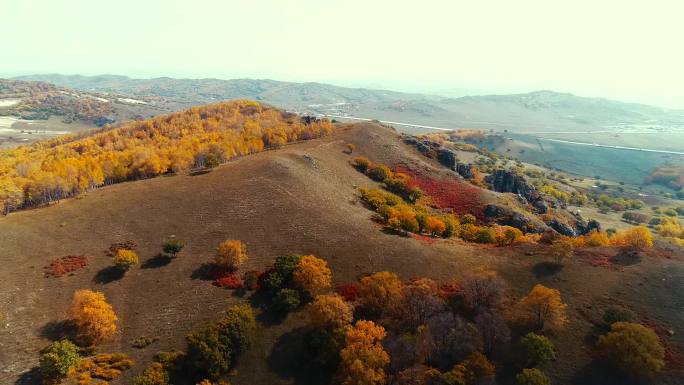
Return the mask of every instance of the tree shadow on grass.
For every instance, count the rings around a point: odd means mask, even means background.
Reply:
[[[125,271],[115,266],[110,266],[105,268],[104,268],[97,273],[93,279],[94,282],[100,284],[107,284],[121,279],[125,275]]]
[[[311,363],[313,358],[308,351],[306,344],[306,328],[297,328],[282,335],[277,339],[267,359],[267,363],[270,369],[282,378],[292,378],[297,385],[326,385],[332,382],[332,370],[322,370]]]
[[[14,385],[38,385],[42,383],[42,378],[38,367],[35,367],[23,373],[19,377],[14,383]]]
[[[76,326],[72,320],[62,320],[58,321],[51,321],[47,323],[41,327],[39,332],[41,337],[45,338],[52,341],[58,341],[64,339],[76,340],[77,330]]]
[[[559,272],[563,269],[563,265],[559,263],[555,262],[543,261],[545,262],[540,262],[534,265],[532,269],[533,274],[538,278],[546,277],[557,274]]]
[[[592,362],[576,371],[570,382],[573,385],[604,385],[609,384],[632,385],[645,385],[653,383],[647,379],[639,379],[625,375],[608,364],[594,359]]]
[[[639,252],[635,250],[622,249],[614,256],[610,258],[610,262],[611,262],[617,265],[625,266],[629,266],[639,264],[641,261],[641,256]]]
[[[258,321],[266,326],[273,326],[281,324],[287,317],[288,313],[274,309],[273,302],[273,294],[265,290],[263,291],[258,291],[251,295],[249,299],[250,305],[255,308],[262,309],[257,315],[256,318]]]
[[[214,271],[219,267],[213,263],[204,263],[194,270],[191,275],[191,279],[196,280],[200,280],[207,281],[214,280]]]
[[[167,265],[173,260],[170,256],[163,254],[159,254],[142,263],[141,268],[146,269],[150,269],[159,268]]]

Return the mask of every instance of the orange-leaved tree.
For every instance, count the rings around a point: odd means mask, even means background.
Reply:
[[[389,364],[390,358],[383,348],[381,343],[386,335],[385,329],[371,321],[359,320],[354,327],[347,331],[345,339],[345,347],[340,353],[341,360],[339,369],[343,385],[381,385],[385,383],[386,379],[386,374],[384,368]]]
[[[312,255],[307,255],[302,257],[293,273],[293,280],[295,284],[305,292],[312,296],[323,292],[331,288],[332,280],[332,273],[325,260],[316,257]]]
[[[117,323],[118,319],[110,304],[106,302],[106,299],[103,293],[89,290],[79,290],[74,293],[70,314],[74,321],[78,329],[79,334],[84,343],[89,344],[95,344],[111,338],[117,330]]]
[[[381,314],[391,309],[399,304],[402,298],[402,289],[403,285],[396,274],[385,271],[381,271],[362,278],[359,283],[358,288],[358,292],[362,306],[367,310],[373,313]]]
[[[568,322],[568,318],[566,312],[567,305],[562,302],[560,292],[555,289],[548,288],[540,284],[536,284],[532,289],[528,295],[521,299],[517,305],[518,315],[522,318],[532,321],[538,330],[542,330],[545,326],[560,327]]]

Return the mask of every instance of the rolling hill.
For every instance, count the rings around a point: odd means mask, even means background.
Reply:
[[[359,88],[348,88],[318,83],[299,83],[252,79],[223,80],[219,79],[176,79],[170,78],[134,79],[123,76],[105,75],[88,77],[77,75],[48,74],[24,76],[17,79],[42,81],[83,90],[117,93],[139,96],[157,96],[190,103],[200,104],[223,99],[243,98],[261,100],[279,107],[312,113],[348,115],[452,128],[485,128],[499,131],[510,130],[521,133],[539,131],[583,131],[616,130],[637,126],[645,128],[684,128],[684,112],[633,103],[626,103],[600,98],[587,98],[565,93],[540,91],[523,94],[475,96],[454,98]]]
[[[612,249],[582,250],[557,273],[540,273],[539,267],[548,262],[548,247],[542,244],[499,247],[424,236],[401,236],[380,226],[359,198],[359,189],[381,186],[350,165],[352,156],[364,155],[373,162],[416,171],[435,181],[447,181],[452,188],[466,183],[437,162],[422,155],[393,130],[370,122],[356,125],[337,125],[337,130],[330,135],[230,160],[210,172],[164,176],[106,186],[76,198],[37,209],[20,211],[1,218],[3,269],[0,273],[0,299],[4,327],[0,332],[0,383],[20,385],[38,384],[38,353],[49,341],[65,337],[64,323],[73,291],[86,288],[104,292],[120,319],[120,327],[113,340],[96,347],[98,352],[125,352],[136,364],[112,385],[127,384],[149,364],[157,352],[185,348],[185,335],[210,321],[232,304],[247,302],[256,308],[258,323],[252,348],[240,359],[229,380],[234,384],[329,384],[334,373],[313,368],[300,338],[307,313],[297,310],[284,317],[274,317],[260,307],[259,296],[214,286],[202,274],[204,264],[211,262],[218,243],[226,239],[244,240],[251,258],[241,270],[264,270],[273,263],[275,257],[292,253],[318,255],[331,266],[335,288],[366,274],[383,270],[395,271],[404,280],[425,275],[444,285],[485,268],[495,271],[507,282],[511,302],[517,300],[538,282],[561,291],[571,323],[549,336],[558,348],[559,357],[544,368],[557,384],[596,385],[610,383],[612,374],[594,366],[590,352],[603,308],[616,303],[624,304],[656,325],[676,330],[666,337],[671,351],[684,348],[680,293],[684,279],[684,255],[658,248],[644,252],[639,260],[596,265],[588,262],[595,258],[617,258],[622,254]],[[107,253],[113,243],[134,243],[142,262],[123,276],[111,275],[111,259]],[[66,255],[86,255],[91,263],[83,269],[58,278],[46,277],[44,267]],[[168,260],[159,255],[161,242],[170,238],[185,240],[187,246],[176,259]],[[669,367],[658,379],[659,384],[676,385],[681,377],[681,368]],[[501,201],[508,195],[477,189],[481,195],[468,194],[468,200]],[[155,338],[148,347],[134,348],[131,342],[142,337]],[[505,369],[498,374],[501,385],[513,383],[512,374]],[[351,156],[347,144],[355,145]],[[506,360],[496,364],[508,368]]]

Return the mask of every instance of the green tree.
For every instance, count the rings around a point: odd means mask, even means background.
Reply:
[[[70,341],[66,340],[57,341],[52,343],[42,350],[39,362],[39,366],[41,374],[45,380],[56,380],[65,377],[68,373],[70,368],[76,365],[80,361],[79,348]]]
[[[183,249],[185,245],[183,241],[182,240],[174,239],[170,239],[165,242],[162,247],[164,253],[170,254],[171,256],[175,258],[178,253]]]
[[[550,385],[551,383],[549,378],[540,370],[536,368],[526,369],[521,370],[523,371],[517,375],[516,378],[517,385]]]
[[[525,353],[528,365],[535,366],[540,366],[556,359],[556,350],[554,344],[546,337],[533,333],[529,333],[520,339],[521,346]]]

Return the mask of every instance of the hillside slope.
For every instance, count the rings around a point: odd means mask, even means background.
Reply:
[[[125,384],[146,365],[157,351],[183,347],[184,335],[241,298],[196,277],[202,263],[210,261],[219,242],[225,239],[242,239],[247,245],[251,258],[245,269],[262,269],[278,255],[293,253],[312,253],[326,259],[333,271],[336,285],[354,280],[361,274],[381,270],[397,271],[403,279],[424,275],[441,281],[458,277],[485,266],[496,270],[506,279],[517,297],[538,282],[560,289],[569,305],[572,324],[553,338],[560,351],[559,359],[547,369],[557,384],[605,384],[600,377],[586,377],[591,368],[585,338],[594,327],[589,317],[608,304],[621,301],[676,330],[675,343],[684,349],[681,285],[684,280],[684,267],[681,256],[645,258],[638,265],[616,270],[595,267],[571,260],[559,275],[536,277],[532,267],[546,256],[531,250],[477,246],[452,239],[433,242],[386,233],[370,219],[373,214],[358,201],[358,188],[377,185],[349,165],[350,156],[345,152],[347,142],[356,144],[356,153],[389,165],[401,164],[448,178],[448,172],[402,143],[395,132],[370,123],[343,128],[331,136],[295,144],[234,160],[205,174],[164,177],[114,185],[88,193],[84,198],[65,201],[45,208],[14,213],[0,219],[2,262],[4,267],[0,273],[0,301],[7,325],[0,333],[0,384],[37,384],[35,367],[40,348],[60,334],[56,322],[64,319],[74,290],[88,288],[105,292],[122,322],[115,340],[97,348],[102,352],[124,351],[136,361],[136,366],[113,384]],[[255,345],[240,362],[233,384],[326,384],[283,348],[293,339],[290,332],[302,323],[302,314],[294,313],[282,322],[263,321]],[[143,263],[119,280],[110,280],[105,274],[112,261],[104,253],[111,243],[135,240]],[[71,254],[90,255],[92,263],[85,270],[60,278],[43,278],[43,268],[53,259]],[[187,247],[177,259],[161,267],[154,262],[162,241],[172,236],[187,241]],[[132,349],[130,341],[141,336],[159,337],[159,341],[144,349]],[[677,372],[660,383],[676,385]]]

